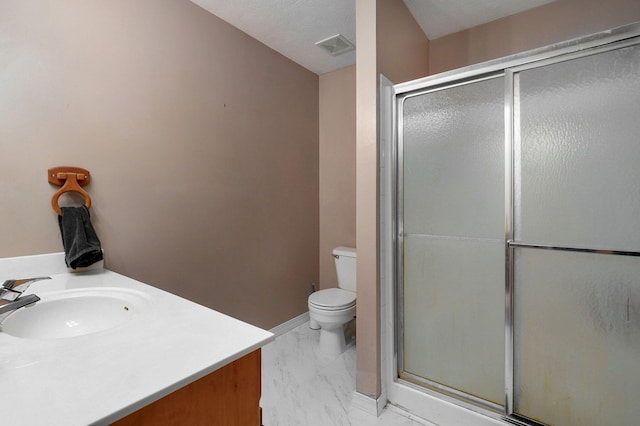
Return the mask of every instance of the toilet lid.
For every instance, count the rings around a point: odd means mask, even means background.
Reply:
[[[348,291],[338,288],[331,288],[318,291],[311,294],[308,299],[309,303],[322,309],[329,310],[336,310],[345,309],[355,305],[356,297],[355,292]]]

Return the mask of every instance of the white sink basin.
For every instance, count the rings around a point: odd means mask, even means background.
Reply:
[[[20,308],[4,320],[0,326],[1,331],[15,337],[35,339],[55,339],[79,336],[98,332],[116,327],[134,319],[148,303],[147,298],[144,293],[126,289],[102,287],[60,291],[40,294],[41,300],[29,307]]]

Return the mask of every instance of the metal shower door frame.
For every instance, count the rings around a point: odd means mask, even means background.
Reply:
[[[424,392],[496,419],[502,420],[511,424],[534,425],[540,424],[514,413],[514,253],[516,248],[523,248],[596,253],[629,256],[640,256],[640,252],[603,250],[598,248],[552,246],[528,243],[514,240],[515,188],[519,174],[516,156],[520,142],[519,113],[517,106],[519,102],[519,87],[518,74],[523,71],[640,44],[640,24],[632,24],[623,27],[496,60],[393,86],[394,94],[394,106],[392,151],[394,158],[393,182],[395,193],[393,199],[395,203],[393,222],[395,226],[393,247],[388,251],[394,256],[395,274],[394,292],[395,304],[395,323],[394,356],[396,363],[395,381],[409,387],[416,388],[414,384],[398,377],[403,370],[403,319],[404,315],[403,292],[404,238],[403,215],[403,115],[404,99],[497,77],[504,77],[505,89],[504,93],[505,217],[505,236],[504,240],[505,262],[505,389],[504,406],[498,406],[468,394],[425,380]]]

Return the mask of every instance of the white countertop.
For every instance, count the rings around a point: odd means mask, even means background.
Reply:
[[[124,288],[143,292],[149,302],[136,312],[135,318],[114,328],[82,336],[54,339],[20,339],[0,331],[0,393],[3,407],[0,423],[8,425],[73,425],[106,424],[113,422],[259,348],[274,339],[271,333],[156,288],[107,270],[101,270],[79,273],[68,273],[64,267],[53,270],[42,265],[59,265],[60,254],[0,259],[0,282],[12,278],[47,275],[54,279],[34,282],[26,293],[35,293],[45,301],[46,293],[70,289],[105,287]]]

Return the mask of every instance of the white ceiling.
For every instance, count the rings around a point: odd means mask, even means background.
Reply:
[[[355,38],[355,0],[190,0],[193,2],[299,64],[318,74],[329,72],[355,63],[355,51],[334,57],[321,48],[315,45],[316,42],[340,33],[357,46]],[[403,0],[429,39],[433,39],[548,3],[555,0]]]

